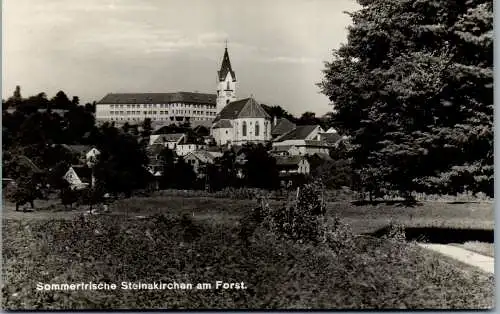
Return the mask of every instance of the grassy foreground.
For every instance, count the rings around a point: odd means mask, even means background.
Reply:
[[[472,269],[459,269],[409,244],[358,237],[352,237],[352,245],[334,248],[323,246],[317,247],[280,240],[259,228],[246,248],[238,239],[239,225],[232,220],[217,219],[218,224],[208,218],[213,210],[205,205],[203,212],[207,219],[182,219],[178,212],[139,219],[132,216],[117,215],[58,220],[16,220],[4,219],[3,224],[3,258],[4,286],[2,290],[2,308],[7,309],[279,309],[406,309],[476,309],[493,307],[494,278]],[[123,281],[154,283],[152,282],[214,283],[218,280],[229,282],[245,282],[246,290],[122,290],[119,285]],[[101,282],[116,283],[119,289],[108,291],[36,291],[37,283],[74,283]]]

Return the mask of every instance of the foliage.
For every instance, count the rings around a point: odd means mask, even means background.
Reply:
[[[427,192],[438,189],[441,193],[454,193],[465,189],[493,195],[493,75],[492,1],[442,1],[377,0],[373,1],[359,1],[362,6],[361,10],[350,14],[354,24],[349,28],[348,43],[334,51],[333,61],[327,63],[323,82],[319,84],[323,93],[329,97],[335,107],[333,122],[341,133],[351,136],[353,164],[358,185],[372,194],[385,194],[384,190],[395,190],[407,198],[412,191]]]
[[[232,224],[213,225],[213,217],[201,220],[169,214],[139,219],[114,215],[103,217],[80,217],[74,220],[49,219],[32,221],[3,220],[3,270],[2,308],[13,310],[102,309],[235,309],[288,309],[303,308],[326,309],[408,309],[439,308],[443,309],[492,308],[494,300],[494,278],[470,269],[466,271],[404,243],[353,238],[353,246],[332,250],[326,245],[314,246],[283,241],[264,233],[256,232],[248,247],[238,240],[239,227]],[[29,287],[36,287],[36,283],[89,282],[106,282],[119,284],[123,281],[140,282],[208,282],[214,284],[214,277],[231,282],[244,282],[248,288],[244,290],[136,290],[70,291],[37,291]]]
[[[273,232],[279,235],[296,240],[305,241],[318,241],[320,234],[320,218],[322,218],[325,212],[322,196],[322,188],[321,183],[313,182],[298,189],[297,200],[289,200],[287,205],[283,208],[265,208],[264,219],[264,225]]]

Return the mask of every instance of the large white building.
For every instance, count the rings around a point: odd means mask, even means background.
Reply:
[[[107,121],[114,121],[120,123],[128,122],[132,124],[141,123],[146,118],[150,118],[152,122],[165,122],[165,124],[201,121],[212,122],[216,116],[216,94],[211,94],[184,92],[179,92],[175,93],[111,93],[107,95],[96,104],[96,121],[100,122]]]

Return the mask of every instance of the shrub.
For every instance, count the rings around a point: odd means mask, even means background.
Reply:
[[[281,208],[272,208],[268,207],[264,209],[264,214],[263,224],[271,231],[281,236],[301,241],[311,241],[315,242],[319,240],[321,228],[321,220],[325,212],[325,208],[323,202],[322,184],[318,182],[303,185],[298,191],[296,201],[289,197],[287,205]]]

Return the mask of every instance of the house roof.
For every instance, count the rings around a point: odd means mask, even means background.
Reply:
[[[177,142],[186,134],[182,133],[171,133],[169,134],[160,134],[161,138],[166,142]]]
[[[210,153],[206,151],[202,150],[198,150],[198,151],[191,152],[185,156],[185,159],[191,156],[199,160],[200,162],[205,163],[213,163],[213,162],[216,157]]]
[[[279,119],[278,119],[276,124],[271,131],[272,136],[278,136],[286,133],[291,131],[296,128],[296,125],[285,118],[281,118]]]
[[[37,165],[35,165],[33,161],[29,158],[23,155],[19,155],[18,157],[17,155],[16,162],[19,164],[28,167],[31,171],[39,173],[43,172],[42,171]]]
[[[243,99],[231,102],[222,109],[215,119],[214,122],[225,119],[231,120],[239,118],[269,118],[270,120],[270,115],[266,112],[260,104],[252,98]]]
[[[174,93],[109,93],[97,103],[100,104],[147,104],[170,103],[182,102],[197,103],[203,103],[216,104],[216,94],[215,94],[184,92],[176,92]]]
[[[224,81],[228,73],[230,72],[234,82],[236,79],[235,73],[232,69],[228,53],[227,48],[226,46],[220,71],[218,71],[219,79],[219,81]]]
[[[231,124],[230,120],[224,119],[222,120],[220,120],[215,123],[214,124],[212,128],[214,129],[223,128],[232,128],[232,124]]]
[[[326,132],[324,133],[320,133],[320,140],[326,142],[330,144],[334,144],[338,142],[338,141],[342,139],[342,135],[341,137],[338,133],[329,132],[331,133]]]
[[[275,157],[277,166],[293,166],[298,165],[300,161],[305,157],[303,156],[287,156],[285,157],[281,156],[277,156],[279,157]]]
[[[317,125],[299,125],[294,129],[278,137],[275,141],[296,140],[304,140],[319,126]]]
[[[194,120],[190,121],[190,125],[193,129],[197,127],[205,127],[209,129],[212,125],[213,119],[209,119],[211,120]]]

